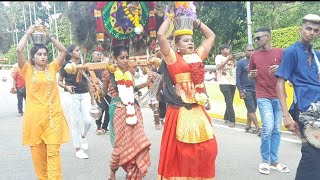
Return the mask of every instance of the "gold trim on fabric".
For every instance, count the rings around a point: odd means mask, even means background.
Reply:
[[[213,128],[210,123],[201,106],[196,106],[189,110],[182,106],[179,110],[179,114],[177,122],[176,134],[177,140],[178,140],[185,143],[198,143],[206,141],[214,138],[214,135]]]
[[[191,82],[185,82],[183,83],[177,83],[176,86],[176,90],[177,96],[178,94],[181,98],[183,102],[188,103],[196,103],[194,95],[195,95],[195,93],[194,84]]]
[[[174,177],[166,178],[158,174],[157,179],[158,180],[215,180],[215,177],[211,178],[194,177]]]
[[[189,73],[180,73],[175,75],[176,82],[178,83],[187,82],[191,82],[192,81],[191,74],[192,73],[187,72]]]

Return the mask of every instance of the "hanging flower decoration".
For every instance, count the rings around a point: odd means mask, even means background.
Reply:
[[[101,10],[102,27],[103,27],[105,34],[115,39],[129,39],[135,36],[140,34],[144,31],[144,27],[148,20],[149,12],[149,8],[147,2],[139,1],[131,3],[127,3],[126,1],[109,1],[104,4]]]
[[[137,117],[135,113],[134,104],[134,96],[133,79],[132,74],[128,71],[127,70],[124,74],[119,68],[116,68],[116,70],[114,72],[115,79],[117,86],[119,94],[119,96],[122,102],[126,107],[126,123],[130,125],[133,125],[137,123]]]
[[[97,2],[96,5],[96,9],[94,11],[94,16],[96,19],[97,29],[96,40],[99,42],[103,42],[104,40],[104,34],[103,21],[101,16],[101,12],[104,7],[105,6],[107,2]]]
[[[135,8],[134,15],[132,15],[130,10],[128,8],[127,3],[125,0],[122,4],[122,6],[124,9],[125,14],[134,25],[135,27],[134,32],[137,34],[141,34],[143,31],[143,27],[140,23],[140,19],[141,19],[142,12],[139,6],[136,6]]]
[[[148,26],[150,33],[150,38],[156,38],[156,25],[155,12],[155,8],[156,2],[152,1],[150,2],[148,2],[149,8],[149,28]]]

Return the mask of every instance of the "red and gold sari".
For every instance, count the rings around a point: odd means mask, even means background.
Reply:
[[[180,54],[174,53],[172,49],[168,56],[165,58],[170,76],[174,84],[177,95],[179,95],[184,103],[187,103],[193,105],[191,109],[181,106],[169,105],[167,110],[163,134],[161,143],[160,156],[158,170],[158,180],[213,180],[215,177],[215,163],[217,152],[217,143],[213,132],[213,128],[211,124],[211,120],[203,106],[196,103],[195,98],[195,90],[190,71],[191,71],[190,66]],[[202,61],[206,56],[203,48],[199,48],[197,51]]]

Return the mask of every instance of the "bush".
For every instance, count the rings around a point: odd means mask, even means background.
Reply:
[[[294,27],[289,27],[272,30],[272,46],[279,48],[286,48],[298,41],[300,37],[299,32],[299,26],[292,26]]]

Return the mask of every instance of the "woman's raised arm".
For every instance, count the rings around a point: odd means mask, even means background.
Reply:
[[[158,40],[160,48],[160,52],[165,56],[167,56],[169,53],[171,47],[169,41],[168,41],[166,36],[166,32],[172,20],[172,17],[167,17],[161,25],[158,30],[157,35]]]

